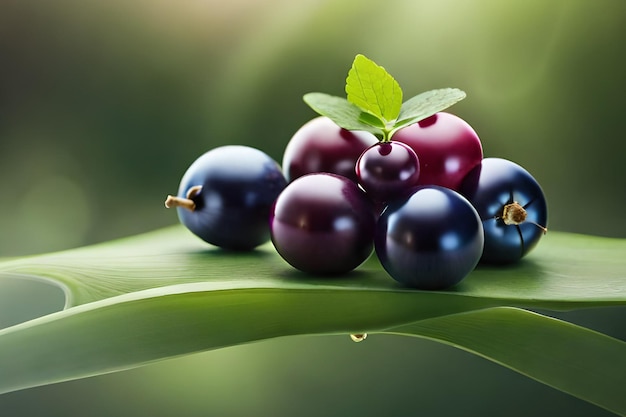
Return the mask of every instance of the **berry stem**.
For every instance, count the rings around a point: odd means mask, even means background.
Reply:
[[[196,208],[196,204],[193,198],[197,196],[200,192],[203,187],[199,185],[197,186],[191,187],[187,193],[186,198],[168,195],[165,201],[165,207],[168,208],[177,207],[181,207],[193,212]]]
[[[168,195],[165,201],[165,207],[168,208],[178,207],[182,207],[191,211],[194,211],[196,206],[194,201],[190,199],[184,198]]]
[[[383,128],[381,129],[382,133],[382,139],[380,139],[380,142],[386,143],[391,141],[391,135],[392,131],[391,129]]]

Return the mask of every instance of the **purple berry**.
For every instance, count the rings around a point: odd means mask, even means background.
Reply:
[[[351,271],[365,261],[372,254],[374,230],[376,221],[372,204],[363,191],[352,181],[342,176],[326,173],[304,175],[290,183],[276,200],[270,220],[271,235],[272,241],[278,253],[295,268],[306,272],[320,274],[339,274]]]
[[[358,158],[365,149],[378,142],[376,137],[368,132],[349,131],[341,128],[327,117],[317,117],[308,122],[299,129],[290,140],[284,152],[282,167],[286,178],[290,182],[301,176],[311,173],[326,172],[344,176],[356,182],[355,165]]]
[[[458,190],[463,179],[469,171],[479,164],[483,157],[481,141],[472,127],[462,119],[455,115],[444,112],[440,112],[417,123],[398,130],[393,136],[393,140],[408,144],[416,153],[420,159],[421,169],[419,185],[438,185],[453,189]]]
[[[420,165],[417,155],[409,146],[400,142],[393,141],[377,143],[365,150],[359,158],[356,165],[356,174],[360,185],[375,202],[386,202],[399,197],[417,184],[420,173]]]

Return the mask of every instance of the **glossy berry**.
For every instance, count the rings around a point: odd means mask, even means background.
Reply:
[[[479,164],[483,157],[482,145],[478,136],[472,127],[458,116],[444,112],[440,112],[417,123],[398,130],[394,135],[392,139],[408,144],[414,150],[420,159],[421,171],[418,183],[422,185],[438,185],[458,190],[463,179],[469,171]]]
[[[483,248],[483,232],[480,219],[476,211],[466,199],[455,191],[440,186],[426,186],[417,188],[409,197],[390,203],[383,212],[378,222],[375,237],[375,249],[383,267],[396,281],[408,286],[425,290],[435,290],[444,289],[458,283],[472,271],[479,261]]]
[[[250,147],[233,145],[216,148],[207,152],[194,161],[185,173],[181,181],[177,197],[169,196],[166,202],[166,207],[176,207],[180,221],[194,234],[209,243],[223,248],[237,250],[249,250],[269,240],[269,216],[271,207],[277,197],[287,184],[277,163],[262,151]]]
[[[391,141],[377,143],[364,151],[356,163],[356,174],[360,185],[373,200],[379,202],[385,202],[399,197],[417,184],[420,173],[420,165],[418,157],[408,145],[400,142]]]
[[[358,158],[364,150],[378,141],[375,136],[367,132],[349,131],[341,128],[328,118],[320,116],[311,120],[301,127],[292,137],[286,147],[283,158],[282,166],[286,179],[290,182],[299,177],[310,173],[327,172],[344,176],[356,182],[355,165]]]
[[[375,219],[372,204],[363,191],[353,182],[345,177],[327,173],[319,173],[302,176],[290,183],[277,199],[271,216],[271,231],[272,241],[278,253],[295,268],[305,272],[323,274],[339,274],[351,271],[367,259],[372,254]]]
[[[519,260],[535,247],[540,239],[547,230],[547,206],[544,194],[539,184],[528,171],[517,164],[508,160],[499,158],[485,158],[480,165],[472,170],[462,184],[461,191],[476,208],[482,220],[485,234],[485,248],[481,261],[488,263],[510,263]]]

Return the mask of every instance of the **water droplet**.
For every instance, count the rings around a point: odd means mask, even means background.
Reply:
[[[367,337],[367,333],[363,333],[361,334],[350,334],[351,340],[358,343],[366,339]]]

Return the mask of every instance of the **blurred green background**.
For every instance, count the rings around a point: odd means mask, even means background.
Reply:
[[[362,53],[387,68],[403,87],[406,97],[434,88],[459,87],[469,96],[450,110],[467,120],[482,138],[485,156],[506,157],[526,167],[541,183],[549,201],[550,229],[625,238],[626,175],[623,95],[626,90],[626,2],[619,0],[511,0],[297,0],[107,0],[2,0],[0,10],[0,256],[17,256],[65,249],[138,233],[177,223],[176,215],[162,207],[166,194],[175,192],[184,170],[198,155],[215,146],[236,143],[259,147],[279,161],[287,141],[300,126],[315,115],[300,99],[303,94],[315,90],[343,96],[344,78],[355,54]],[[121,373],[50,386],[0,396],[1,416],[173,416],[286,416],[531,415],[604,416],[603,411],[469,354],[424,340],[377,336],[356,345],[346,336],[321,336],[282,339],[200,354]],[[33,284],[4,283],[0,324],[6,325],[59,307],[62,299]],[[562,316],[625,339],[623,309],[569,313]]]

